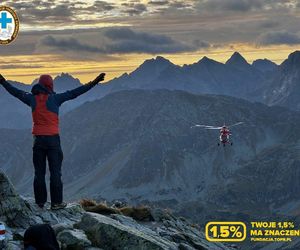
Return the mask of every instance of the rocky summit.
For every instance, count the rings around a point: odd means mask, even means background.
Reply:
[[[46,208],[42,209],[36,206],[32,198],[24,198],[17,194],[13,186],[4,173],[0,172],[0,221],[5,224],[6,230],[6,239],[1,249],[14,250],[22,249],[22,241],[25,230],[31,225],[43,223],[47,223],[51,225],[55,232],[59,243],[62,249],[87,249],[91,250],[102,249],[128,249],[132,250],[137,249],[151,250],[160,249],[199,249],[203,250],[207,249],[222,250],[233,249],[232,247],[206,241],[204,234],[198,226],[192,224],[182,217],[178,218],[165,210],[157,209],[151,209],[151,215],[154,221],[137,221],[130,217],[119,214],[103,215],[85,211],[79,203],[69,204],[65,210],[52,211]]]

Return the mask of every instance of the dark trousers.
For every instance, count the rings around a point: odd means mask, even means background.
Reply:
[[[34,136],[33,151],[33,162],[35,171],[34,182],[34,190],[35,200],[37,204],[44,204],[47,200],[47,191],[45,179],[46,169],[46,160],[48,160],[48,164],[50,173],[50,188],[51,204],[57,204],[63,202],[63,185],[61,179],[61,169],[63,157],[63,153],[61,148],[59,135],[54,135],[52,136]]]

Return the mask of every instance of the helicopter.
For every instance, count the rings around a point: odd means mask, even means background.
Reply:
[[[220,132],[219,140],[218,145],[219,147],[221,144],[225,147],[226,144],[233,145],[233,143],[230,139],[230,135],[232,135],[229,129],[229,128],[243,124],[243,122],[239,122],[234,124],[233,124],[229,126],[226,126],[224,122],[224,124],[225,125],[216,127],[218,126],[201,125],[197,124],[191,127],[191,128],[198,127],[211,130],[219,130]]]

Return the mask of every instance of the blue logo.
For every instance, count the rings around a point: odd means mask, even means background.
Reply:
[[[7,12],[2,12],[1,15],[0,19],[1,29],[7,29],[7,24],[12,23],[12,18],[7,18]]]

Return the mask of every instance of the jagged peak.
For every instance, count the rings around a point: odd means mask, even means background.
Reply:
[[[161,56],[158,56],[155,58],[145,60],[143,64],[140,66],[148,64],[154,64],[152,63],[158,64],[156,63],[163,64],[167,64],[172,65],[173,63],[169,60]]]
[[[167,59],[161,56],[157,56],[156,58],[148,59],[143,62],[138,68],[131,73],[131,74],[133,73],[147,71],[155,69],[160,69],[162,70],[170,66],[174,66],[174,64]]]
[[[170,62],[170,61],[162,56],[158,56],[154,59],[157,61],[159,61]]]
[[[297,51],[292,52],[285,61],[287,61],[292,64],[300,64],[300,52],[299,50],[295,50]]]
[[[59,75],[55,76],[53,80],[56,82],[56,81],[60,81],[69,80],[80,82],[78,78],[73,77],[71,74],[67,73],[61,72]],[[37,78],[33,80],[31,84],[31,85],[35,85],[34,84],[38,83],[39,79],[40,78]]]
[[[198,61],[198,63],[220,63],[206,56],[203,57],[203,58]]]
[[[262,59],[257,59],[252,62],[252,66],[253,64],[262,63],[266,63],[274,65],[278,65],[276,63],[266,58]]]
[[[74,84],[79,86],[81,83],[79,79],[74,77],[70,74],[62,72],[59,76],[58,74],[54,79],[55,84],[59,84],[55,86],[65,85],[72,86]]]
[[[265,59],[258,59],[253,61],[252,64],[253,67],[263,72],[269,71],[273,70],[278,67],[278,65],[272,61],[268,59],[264,58]]]
[[[245,58],[238,52],[234,52],[232,55],[226,62],[227,65],[245,64],[249,64]]]
[[[54,79],[54,80],[61,79],[72,79],[77,80],[77,78],[73,77],[71,74],[62,72],[61,74],[57,75]]]
[[[31,84],[32,85],[37,84],[39,80],[39,78],[37,78],[33,80]]]

